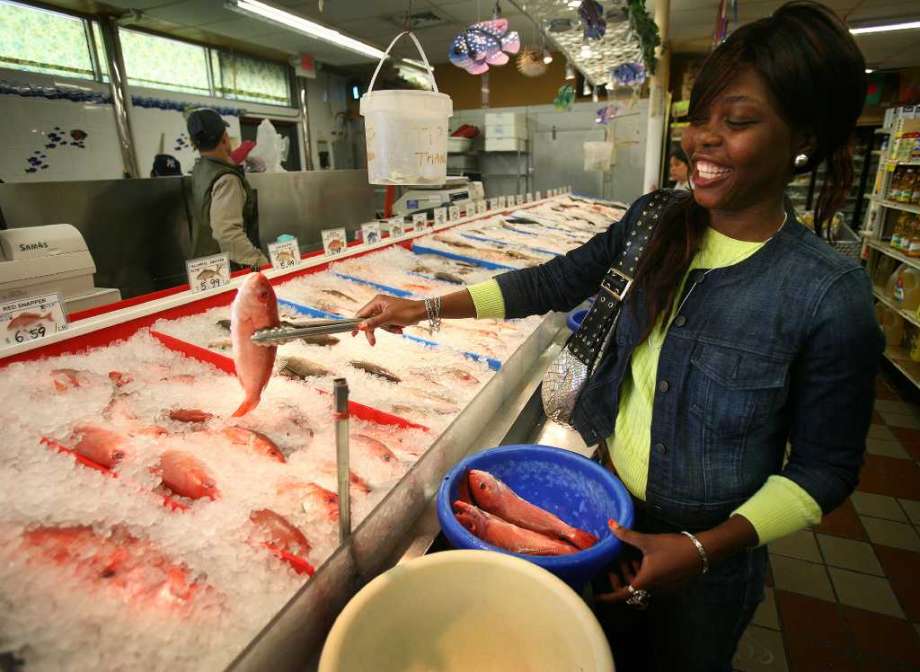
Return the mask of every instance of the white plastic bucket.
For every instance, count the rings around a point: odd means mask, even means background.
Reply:
[[[397,566],[368,583],[346,606],[337,619],[326,640],[319,664],[319,672],[472,672],[556,672],[560,671],[611,672],[614,666],[608,642],[592,611],[570,587],[546,570],[517,557],[487,551],[463,550],[434,553]]]
[[[608,171],[613,161],[615,147],[613,142],[603,141],[586,141],[584,144],[584,169],[587,171]]]
[[[400,90],[372,91],[383,61],[378,64],[367,93],[361,97],[360,112],[365,119],[365,127],[369,183],[383,185],[441,185],[446,181],[447,169],[448,120],[452,115],[452,100],[448,95],[438,92],[432,69],[416,37],[409,31],[395,37],[387,49],[387,55],[397,40],[408,34],[415,44],[430,74],[434,91]]]

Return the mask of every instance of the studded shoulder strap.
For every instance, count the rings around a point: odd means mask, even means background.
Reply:
[[[622,251],[603,279],[596,299],[577,332],[569,340],[567,347],[576,358],[591,369],[599,358],[599,354],[605,349],[612,333],[623,301],[632,287],[636,268],[664,209],[677,198],[672,192],[660,191],[652,195],[629,232]]]

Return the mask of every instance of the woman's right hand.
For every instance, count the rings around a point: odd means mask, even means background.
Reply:
[[[353,335],[360,331],[364,331],[370,345],[375,345],[376,341],[374,330],[378,327],[393,333],[402,333],[402,328],[416,324],[426,317],[424,302],[385,295],[378,295],[356,313],[356,317],[365,319],[358,326]]]

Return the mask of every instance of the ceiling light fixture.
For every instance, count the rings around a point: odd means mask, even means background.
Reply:
[[[544,48],[543,53],[543,63],[547,65],[553,63],[553,57],[551,53],[548,49]]]
[[[899,23],[878,25],[850,28],[849,33],[856,35],[860,34],[877,33],[895,31],[914,29],[920,29],[920,20]]]
[[[381,59],[386,57],[386,53],[375,47],[343,34],[337,31],[302,17],[256,0],[227,0],[226,7],[232,11],[256,17],[262,20],[299,32],[315,39],[329,43],[349,51],[374,59]]]
[[[865,71],[866,74],[870,74],[874,72],[875,72],[875,70],[871,68],[866,68]]]

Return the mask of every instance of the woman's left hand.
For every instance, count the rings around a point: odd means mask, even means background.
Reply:
[[[620,540],[641,552],[641,559],[621,560],[619,576],[616,571],[609,574],[613,592],[595,595],[595,601],[612,603],[624,601],[631,596],[627,586],[648,591],[653,597],[656,592],[666,592],[676,589],[702,572],[702,561],[696,548],[686,536],[679,534],[646,534],[623,528],[612,520],[608,522],[612,533]]]

